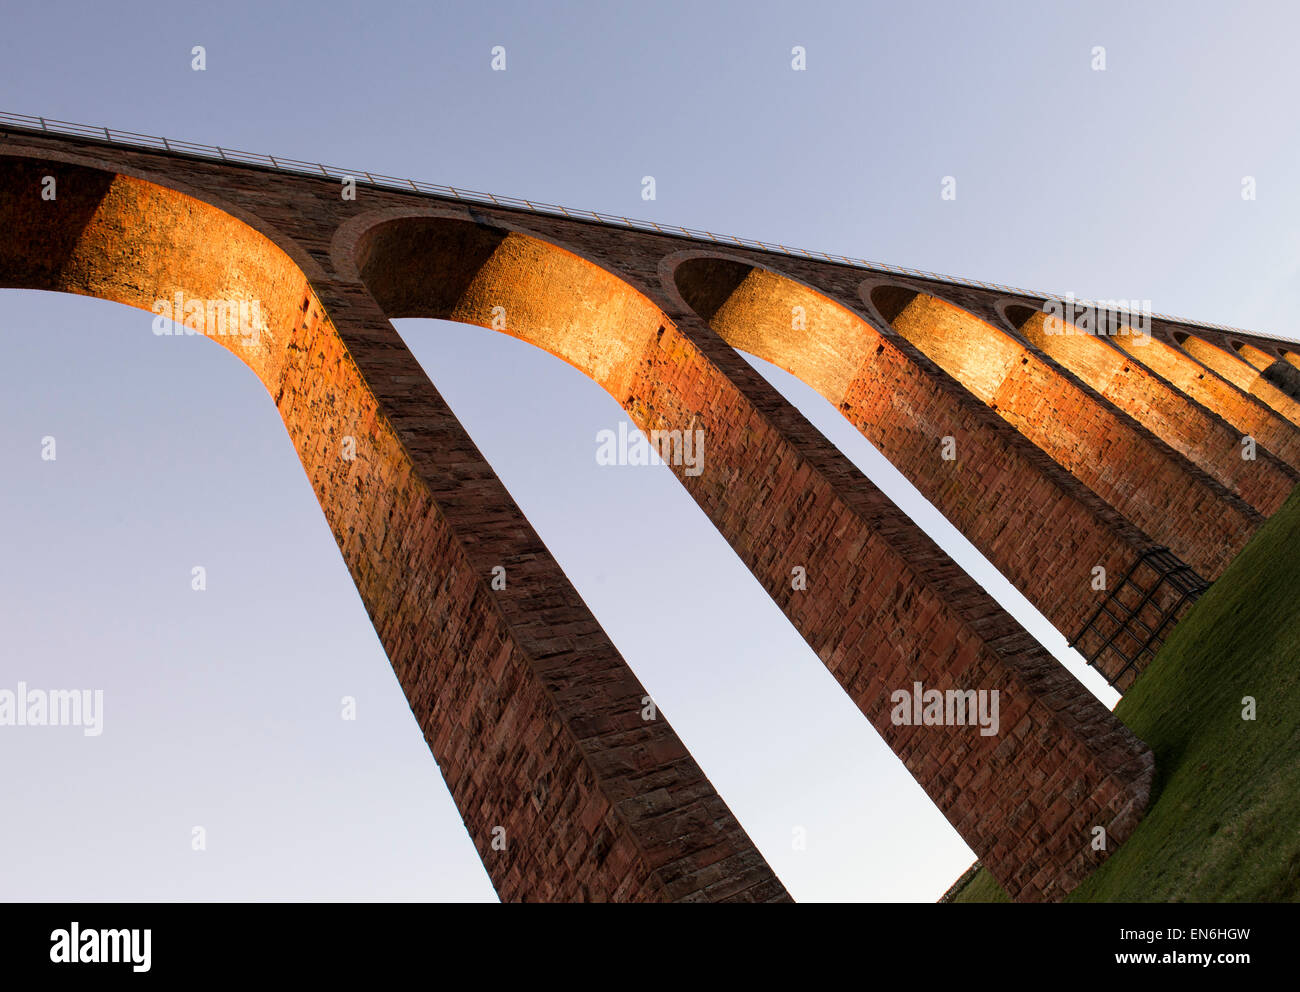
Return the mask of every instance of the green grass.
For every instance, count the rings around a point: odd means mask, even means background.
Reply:
[[[1152,804],[1135,833],[1068,897],[1068,901],[1300,901],[1300,489],[1258,533],[1175,629],[1150,667],[1122,699],[1114,712],[1156,753],[1156,776]],[[1007,895],[983,868],[951,900],[955,902],[1007,901]],[[1243,698],[1256,700],[1256,720],[1243,720]]]

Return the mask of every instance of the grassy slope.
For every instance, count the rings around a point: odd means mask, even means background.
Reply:
[[[1300,489],[1261,530],[1174,631],[1151,666],[1117,705],[1116,714],[1155,750],[1157,766],[1154,801],[1135,834],[1069,897],[1071,901],[1300,901]],[[952,900],[956,902],[1006,901],[1006,894],[983,869]],[[1254,696],[1257,710],[1254,722],[1242,719],[1243,696]]]

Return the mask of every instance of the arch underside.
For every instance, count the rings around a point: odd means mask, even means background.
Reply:
[[[1230,425],[1241,435],[1251,437],[1294,469],[1300,470],[1300,432],[1295,424],[1257,397],[1243,390],[1193,358],[1173,342],[1162,340],[1161,336],[1151,335],[1140,344],[1134,337],[1115,337],[1111,343],[1127,356]]]
[[[1257,511],[1100,396],[1048,365],[1011,337],[952,304],[920,293],[905,301],[898,298],[881,300],[892,326],[1054,460],[1147,533],[1213,581],[1263,522]]]
[[[1245,393],[1255,396],[1294,424],[1300,424],[1300,404],[1296,398],[1300,393],[1300,371],[1281,359],[1271,362],[1262,370],[1197,336],[1188,334],[1176,334],[1181,349],[1204,366]]]
[[[1300,480],[1300,474],[1262,446],[1255,460],[1242,459],[1241,435],[1231,424],[1151,371],[1133,356],[1155,348],[1152,338],[1123,327],[1118,334],[1093,333],[1057,316],[1023,306],[1010,306],[1005,313],[1008,320],[1030,344],[1131,417],[1266,517],[1279,508]],[[1131,347],[1133,355],[1109,343],[1118,337]]]

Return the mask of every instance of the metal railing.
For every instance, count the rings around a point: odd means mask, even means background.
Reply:
[[[955,286],[985,289],[1029,298],[1066,301],[1067,295],[1041,292],[801,248],[594,211],[571,208],[530,199],[480,192],[461,188],[275,156],[109,128],[0,111],[0,128],[69,136],[103,143],[269,169],[285,173],[342,180],[349,178],[377,187],[557,216],[659,233],[717,245],[741,247],[798,258],[816,259],[869,271],[920,278]],[[1153,312],[1153,318],[1192,327],[1277,339],[1275,335]],[[1067,297],[1077,307],[1100,306],[1105,303]]]
[[[1155,656],[1173,625],[1179,620],[1184,606],[1196,601],[1211,585],[1166,547],[1158,546],[1148,549],[1133,563],[1118,584],[1102,601],[1068,646],[1079,651],[1089,665],[1100,669],[1099,660],[1110,652],[1123,661],[1123,666],[1106,678],[1109,686],[1114,687],[1128,674]],[[1137,580],[1139,568],[1153,573],[1151,583],[1145,586]],[[1124,594],[1132,592],[1126,601]]]

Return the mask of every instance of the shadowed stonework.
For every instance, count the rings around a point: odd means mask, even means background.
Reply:
[[[1238,335],[1225,356],[1255,374],[1247,384],[1198,364],[1159,320],[1154,331],[1178,371],[1129,364],[1133,379],[1163,404],[1157,417],[1129,392],[1111,389],[1114,367],[1055,354],[997,328],[1038,311],[1045,301],[747,248],[725,248],[673,235],[365,185],[345,200],[337,181],[73,138],[10,131],[0,145],[0,286],[82,293],[147,309],[172,298],[257,302],[257,334],[217,338],[257,374],[274,399],[372,620],[499,895],[508,900],[785,901],[786,891],[664,718],[643,718],[645,691],[393,329],[390,317],[437,317],[494,327],[565,359],[608,391],[644,431],[702,431],[707,443],[702,473],[672,465],[683,485],[984,864],[1019,899],[1060,899],[1131,834],[1148,802],[1154,763],[1149,751],[763,379],[735,349],[774,361],[823,393],[1069,637],[1118,595],[1113,583],[1164,544],[1172,567],[1213,580],[1293,482],[1300,442],[1257,366],[1235,357],[1243,344],[1284,361],[1278,342]],[[894,693],[924,689],[998,693],[996,732],[899,718]],[[1259,460],[1237,467],[1221,450],[1243,422],[1258,425]],[[1095,664],[1123,688],[1141,671],[1099,648]],[[42,177],[57,178],[57,200],[41,199]]]

